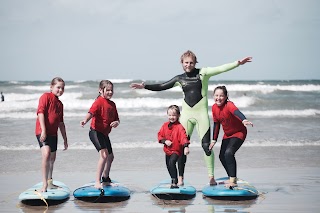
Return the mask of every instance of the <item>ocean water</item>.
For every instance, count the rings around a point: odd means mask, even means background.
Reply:
[[[320,146],[320,80],[297,80],[295,81],[211,81],[209,85],[209,114],[211,119],[210,109],[213,103],[212,94],[213,89],[219,85],[225,85],[229,92],[229,98],[255,126],[248,128],[248,135],[244,146],[267,146]],[[119,127],[112,130],[110,137],[114,148],[129,148],[133,149],[150,148],[159,148],[156,137],[160,126],[167,120],[166,109],[170,104],[175,104],[181,107],[183,95],[179,87],[160,92],[154,92],[146,90],[132,90],[129,86],[133,81],[129,79],[110,79],[114,84],[114,95],[112,99],[117,105],[121,123]],[[0,103],[0,150],[22,150],[39,149],[34,133],[37,106],[39,97],[50,89],[50,81],[0,81],[0,90],[4,93],[5,101]],[[80,127],[80,122],[85,116],[92,103],[98,94],[98,87],[99,81],[67,81],[64,94],[60,98],[64,105],[64,115],[69,145],[69,149],[95,149],[88,138],[89,122],[84,128]],[[201,147],[196,130],[191,139],[191,147]],[[224,133],[220,132],[219,141]],[[156,81],[148,81],[148,83],[156,83]],[[62,147],[62,139],[58,147]]]

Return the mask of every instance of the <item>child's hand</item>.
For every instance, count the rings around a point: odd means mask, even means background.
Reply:
[[[110,125],[111,127],[116,128],[118,126],[120,122],[118,121],[113,121]]]
[[[253,128],[253,123],[247,120],[243,120],[242,122],[244,126],[251,125]]]
[[[166,140],[165,143],[167,146],[171,146],[172,144],[173,143],[169,140]]]
[[[42,131],[40,137],[40,142],[44,142],[46,140],[46,136],[47,136],[45,131]]]
[[[87,123],[84,119],[83,121],[80,121],[80,124],[83,128],[86,123]]]
[[[67,141],[64,141],[64,147],[63,151],[67,150],[68,149],[68,145]]]
[[[216,143],[216,141],[214,140],[212,140],[209,146],[209,150],[211,151]]]
[[[189,147],[185,147],[184,150],[184,155],[188,155],[190,152]]]

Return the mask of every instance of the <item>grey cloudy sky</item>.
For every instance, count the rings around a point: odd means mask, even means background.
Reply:
[[[223,1],[211,0],[164,0],[158,1],[144,0],[10,0],[0,0],[0,80],[50,80],[57,75],[67,80],[135,79],[156,80],[167,80],[174,76],[183,72],[179,60],[182,53],[190,48],[197,55],[199,63],[197,67],[217,66],[248,56],[253,56],[253,63],[212,78],[219,80],[269,80],[320,79],[320,61],[319,57],[320,43],[320,4],[318,0],[264,0],[227,0]]]

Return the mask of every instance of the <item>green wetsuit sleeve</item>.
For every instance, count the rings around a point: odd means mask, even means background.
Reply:
[[[201,74],[205,76],[209,77],[220,74],[221,73],[229,71],[239,66],[239,65],[238,61],[234,61],[236,62],[226,64],[216,67],[209,67],[201,68]]]

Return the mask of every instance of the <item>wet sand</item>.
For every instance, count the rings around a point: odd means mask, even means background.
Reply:
[[[248,181],[258,189],[261,194],[258,199],[251,201],[219,201],[202,197],[201,189],[208,181],[204,163],[202,150],[198,148],[191,149],[187,164],[185,177],[197,190],[196,198],[188,201],[162,201],[151,196],[148,190],[162,180],[169,178],[165,165],[162,149],[128,149],[114,150],[115,158],[110,177],[126,185],[131,191],[131,196],[129,200],[117,203],[90,203],[77,200],[71,195],[69,200],[59,205],[51,206],[47,209],[43,206],[28,206],[19,202],[18,197],[20,193],[41,180],[40,167],[41,158],[39,150],[0,151],[0,178],[3,187],[0,193],[1,212],[140,212],[277,212],[318,212],[320,205],[320,161],[320,146],[274,147],[243,147],[237,152],[238,172],[238,177]],[[64,182],[72,191],[86,183],[93,180],[98,156],[95,150],[71,150],[64,152],[59,150],[54,172],[54,179]],[[216,167],[215,173],[217,178],[226,175],[217,157],[219,148],[215,147]]]

